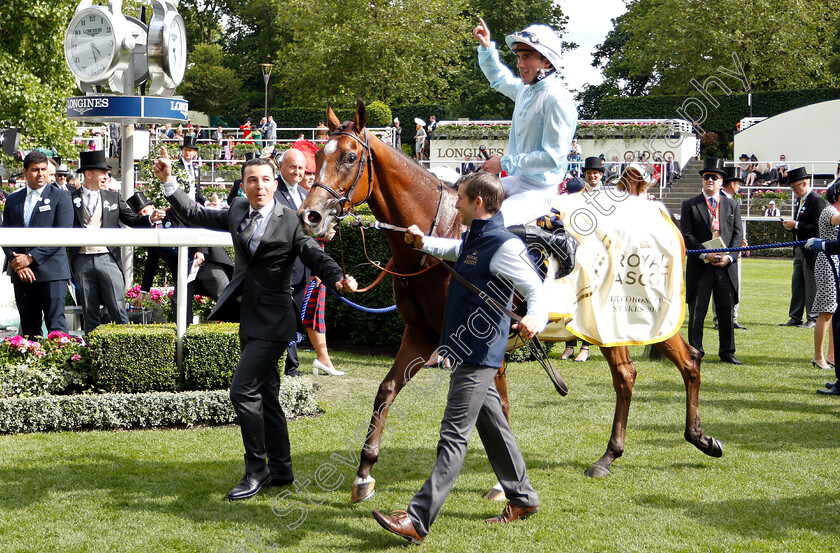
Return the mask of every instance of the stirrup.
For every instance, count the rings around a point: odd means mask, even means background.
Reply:
[[[550,231],[534,225],[515,225],[507,228],[510,232],[524,241],[529,248],[529,253],[533,250],[532,246],[557,260],[558,266],[554,278],[559,279],[571,273],[574,268],[576,248],[578,244],[575,238],[567,234],[562,226]]]

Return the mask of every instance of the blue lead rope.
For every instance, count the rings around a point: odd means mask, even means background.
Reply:
[[[354,303],[332,290],[331,288],[327,287],[327,290],[335,296],[342,302],[349,306],[366,313],[377,314],[388,313],[396,310],[398,306],[394,305],[388,307],[378,308],[371,308],[359,305]]]
[[[686,255],[709,253],[738,252],[767,249],[783,247],[803,246],[807,241],[797,241],[795,242],[790,242],[770,244],[737,248],[715,249],[686,250]]]

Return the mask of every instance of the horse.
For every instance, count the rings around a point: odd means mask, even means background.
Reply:
[[[312,237],[325,237],[334,221],[343,217],[356,205],[366,202],[377,220],[404,228],[416,223],[426,235],[459,238],[463,229],[455,206],[456,192],[408,157],[379,140],[372,140],[366,125],[366,110],[363,102],[358,100],[353,121],[341,123],[329,105],[326,113],[331,136],[317,157],[316,180],[298,212],[304,229]],[[386,417],[397,395],[436,350],[441,330],[449,273],[427,256],[405,244],[402,234],[387,232],[386,237],[393,255],[393,285],[397,308],[406,325],[395,361],[379,387],[374,401],[373,412],[351,496],[354,503],[367,499],[375,493],[375,481],[370,472],[380,455],[379,445]],[[686,414],[685,439],[707,455],[718,458],[723,454],[720,441],[703,434],[698,411],[701,355],[677,333],[654,345],[681,371],[686,389]],[[611,434],[606,451],[585,473],[591,477],[608,476],[612,462],[623,454],[627,420],[637,371],[626,347],[600,347],[609,365],[616,394],[616,405]],[[502,399],[506,417],[510,409],[503,366],[495,376],[495,384]],[[503,499],[497,494],[487,495],[494,499]]]

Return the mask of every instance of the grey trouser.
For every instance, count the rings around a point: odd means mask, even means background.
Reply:
[[[457,366],[451,373],[449,390],[437,448],[437,459],[430,477],[410,502],[407,511],[419,536],[426,537],[461,469],[472,430],[477,428],[491,465],[509,501],[516,505],[525,507],[536,506],[539,502],[536,492],[531,486],[526,471],[524,460],[503,411],[501,400],[492,380],[499,369],[462,364]]]
[[[85,328],[85,333],[89,335],[100,323],[100,305],[105,305],[113,322],[120,324],[128,324],[128,318],[125,310],[124,277],[118,266],[109,253],[100,254],[78,254],[73,261],[73,279],[76,286],[78,299],[83,309]]]

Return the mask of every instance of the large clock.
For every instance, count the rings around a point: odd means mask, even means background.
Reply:
[[[116,38],[116,26],[111,13],[100,6],[91,6],[78,11],[71,21],[66,31],[64,47],[66,60],[70,69],[79,81],[89,83],[99,82],[108,78],[115,69],[118,61],[121,46]]]
[[[186,64],[187,45],[186,40],[186,31],[183,19],[177,12],[176,7],[166,0],[152,0],[153,14],[148,26],[147,50],[150,80],[148,92],[153,95],[171,95],[183,80]]]
[[[105,83],[110,81],[115,92],[124,93],[122,83],[114,84],[115,77],[120,77],[130,63],[135,42],[127,21],[121,12],[121,0],[110,0],[108,8],[92,5],[90,0],[82,0],[66,31],[64,45],[65,57],[71,71],[75,76],[78,84],[83,91],[91,90],[92,85]]]

